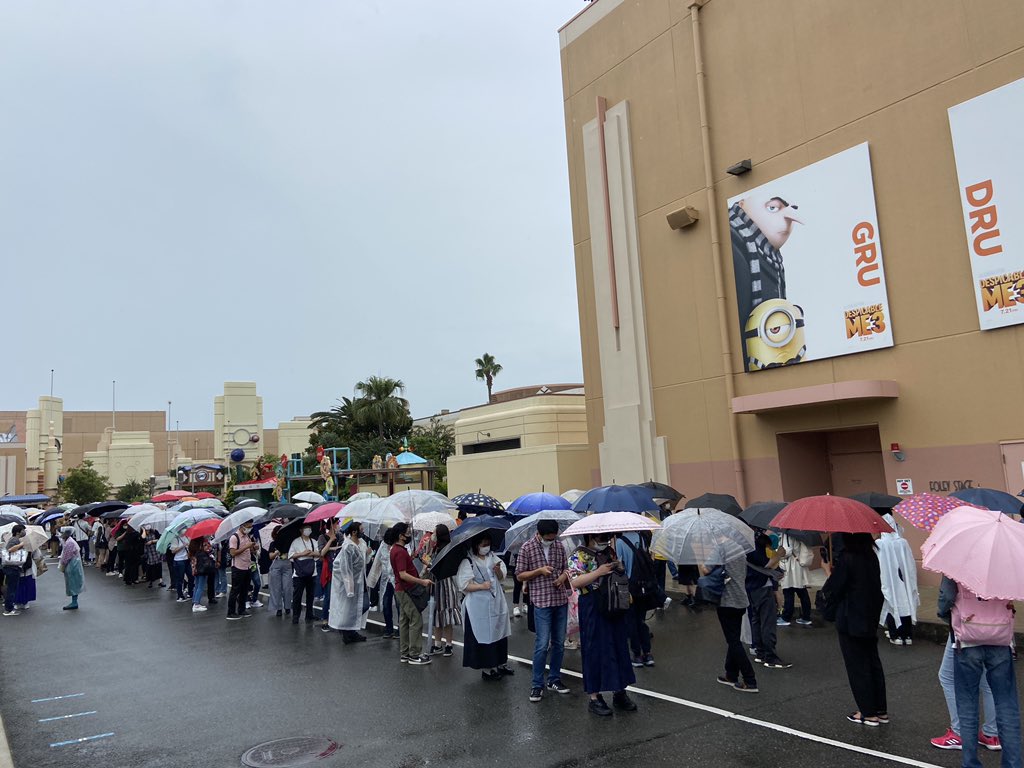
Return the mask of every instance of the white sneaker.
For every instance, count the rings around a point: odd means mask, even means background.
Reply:
[[[207,611],[208,609],[207,607],[200,604],[194,604],[192,607],[192,612],[194,613]]]
[[[662,606],[661,606],[663,610],[668,609],[672,602],[672,597],[666,597],[666,598]]]
[[[10,611],[5,611],[2,616],[15,616],[20,615],[20,611],[14,610]]]
[[[176,603],[182,603],[191,602],[191,600],[187,598],[181,597],[183,598],[178,598],[176,599]]]
[[[217,599],[225,597],[225,593],[223,592],[219,592],[215,594],[215,599]]]
[[[264,604],[260,601],[258,600],[252,603],[251,602],[251,607],[254,608],[258,608],[263,607]]]
[[[252,605],[250,602],[246,602],[245,604],[245,608],[248,609],[249,609],[253,606]]]
[[[521,609],[517,606],[515,606],[514,609],[513,614],[513,618],[518,618],[522,616],[522,614]]]

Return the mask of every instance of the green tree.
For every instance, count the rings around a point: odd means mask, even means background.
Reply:
[[[68,473],[61,487],[61,496],[69,501],[80,505],[108,499],[112,490],[108,478],[98,473],[91,460],[86,460],[78,467],[72,468]]]
[[[410,446],[414,452],[429,460],[436,465],[445,466],[448,457],[455,453],[455,435],[454,430],[451,426],[444,424],[436,417],[431,417],[430,427],[414,427],[409,435]]]
[[[355,388],[360,396],[351,404],[351,410],[355,423],[364,428],[375,427],[379,439],[402,437],[409,432],[412,422],[409,410],[409,402],[402,395],[406,387],[401,380],[388,377],[370,376],[364,381],[357,382]]]
[[[494,378],[502,371],[502,367],[490,353],[484,353],[482,357],[475,360],[476,370],[475,374],[477,379],[485,382],[487,387],[488,395],[488,403],[492,402],[493,398],[492,391]]]
[[[130,480],[122,486],[118,491],[115,498],[120,501],[129,503],[139,501],[143,501],[149,498],[150,494],[148,485],[139,482],[135,480]]]
[[[353,402],[350,398],[341,397],[338,405],[333,406],[329,411],[322,411],[314,412],[310,417],[312,421],[311,426],[313,430],[338,434],[345,434],[350,433],[354,425],[353,410]]]

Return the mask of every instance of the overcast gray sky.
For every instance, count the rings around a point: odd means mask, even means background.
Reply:
[[[48,388],[51,367],[67,410],[109,409],[114,378],[119,410],[171,409],[183,427],[212,427],[212,400],[225,380],[257,381],[268,425],[330,405],[367,374],[403,378],[416,417],[485,400],[484,386],[474,380],[473,358],[490,351],[505,367],[496,387],[582,380],[570,222],[557,28],[585,5],[581,0],[346,0],[301,2],[178,0],[172,3],[95,1],[0,4],[0,246],[5,324],[0,409],[29,409]]]

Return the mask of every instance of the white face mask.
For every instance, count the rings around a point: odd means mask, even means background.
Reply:
[[[600,542],[595,544],[594,549],[598,552],[602,552],[606,550],[609,546],[610,542],[604,542],[602,543]]]
[[[554,543],[554,541],[550,541],[542,539],[541,538],[541,543],[543,548],[546,549],[550,549],[550,548]]]
[[[305,528],[303,529],[302,530],[302,535],[306,537],[310,536],[312,532],[312,528]]]
[[[490,553],[492,547],[488,546],[480,546],[477,553],[481,556],[485,556]]]

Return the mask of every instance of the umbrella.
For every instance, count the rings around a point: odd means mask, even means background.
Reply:
[[[7,515],[15,517],[23,521],[26,519],[25,510],[15,505],[9,504],[0,505],[0,515]]]
[[[279,522],[273,521],[260,528],[259,535],[261,546],[265,549],[269,548],[272,540],[277,532],[283,525]]]
[[[1005,514],[1020,515],[1024,504],[1018,498],[1000,490],[985,488],[972,488],[955,491],[950,496],[977,507],[992,510],[996,510]]]
[[[716,509],[702,508],[690,508],[668,517],[652,538],[651,551],[656,554],[678,564],[711,566],[724,564],[755,550],[755,541],[753,529],[736,517]]]
[[[506,507],[506,513],[519,516],[525,516],[547,510],[567,510],[572,508],[572,504],[564,498],[543,492],[526,494],[517,498]]]
[[[325,520],[332,517],[339,517],[341,512],[346,506],[344,503],[336,502],[328,502],[317,505],[303,520],[309,523]]]
[[[367,499],[378,499],[381,497],[377,494],[372,492],[357,492],[349,497],[348,500],[350,502],[359,501]]]
[[[286,552],[293,541],[298,538],[302,529],[307,526],[312,529],[314,541],[318,535],[323,523],[306,523],[302,518],[296,518],[280,526],[271,537],[273,541],[277,544],[279,551]]]
[[[230,511],[233,512],[246,507],[257,506],[263,506],[261,502],[256,499],[245,498],[233,505]]]
[[[298,505],[285,503],[281,504],[271,505],[269,510],[262,510],[268,519],[274,518],[287,519],[305,518],[310,510]],[[249,509],[258,507],[249,506],[237,509],[232,514]]]
[[[1024,526],[997,511],[962,506],[950,511],[938,521],[931,534],[922,546],[923,567],[928,570],[939,572],[965,586],[983,599],[1012,600],[1024,600],[1024,570],[1020,567],[1024,556]]]
[[[186,529],[185,536],[190,539],[195,539],[214,535],[223,521],[215,518],[202,521]]]
[[[477,515],[494,515],[503,514],[505,510],[504,506],[495,498],[478,492],[463,494],[452,499],[452,503],[456,504],[459,510],[468,514]]]
[[[893,513],[898,514],[908,521],[914,527],[928,531],[932,531],[940,518],[955,508],[962,506],[976,506],[970,503],[955,498],[935,495],[925,492],[921,492],[906,498],[893,508]]]
[[[853,495],[849,498],[858,501],[876,510],[890,511],[897,505],[903,501],[902,497],[887,494],[878,492],[871,491]]]
[[[42,527],[35,525],[26,526],[25,532],[21,538],[26,551],[33,551],[46,544],[50,540],[50,535]],[[6,536],[10,534],[15,525],[21,524],[17,522],[11,522],[0,526],[0,536]]]
[[[455,503],[442,494],[433,491],[410,489],[389,496],[381,502],[381,508],[392,509],[402,512],[407,522],[411,522],[414,515],[423,512],[454,510],[459,509]]]
[[[170,490],[153,497],[150,501],[157,502],[172,502],[192,496],[191,492],[180,490]]]
[[[218,499],[197,499],[193,500],[186,500],[179,503],[174,507],[179,511],[184,511],[188,509],[210,509],[214,511],[224,510],[223,502]]]
[[[572,507],[574,511],[581,513],[597,513],[620,512],[649,513],[656,514],[660,511],[659,506],[649,489],[638,486],[627,486],[609,485],[590,490],[577,500]]]
[[[580,520],[580,515],[570,510],[544,510],[536,513],[520,520],[511,526],[505,534],[504,541],[504,551],[516,553],[537,531],[537,523],[542,520],[553,520],[558,523],[560,535],[570,525]]]
[[[64,512],[56,511],[48,514],[37,520],[36,524],[40,526],[45,525],[64,516]],[[0,524],[15,522],[25,522],[7,515],[0,515]]]
[[[129,524],[136,530],[140,530],[144,526],[154,528],[148,522],[150,518],[155,520],[157,515],[167,516],[164,522],[164,528],[176,515],[175,511],[163,509],[153,504],[142,504],[125,511],[121,516],[127,516],[127,512],[131,512]]]
[[[241,526],[267,514],[267,511],[258,507],[248,507],[241,510],[231,513],[224,519],[220,520],[213,538],[214,543],[218,543],[229,537]]]
[[[314,504],[323,504],[326,500],[324,496],[318,493],[310,491],[303,491],[292,496],[291,499],[294,503],[300,501],[313,503]]]
[[[780,502],[769,501],[765,502],[756,502],[743,511],[738,517],[752,527],[764,530],[766,530],[772,527],[772,521],[786,506],[786,502]]]
[[[204,520],[218,518],[220,517],[208,509],[190,509],[182,512],[178,512],[174,519],[167,526],[157,543],[157,550],[162,553],[166,551],[172,541],[186,529]]]
[[[807,531],[854,533],[886,533],[893,532],[891,527],[870,507],[855,500],[839,496],[826,495],[807,497],[788,504],[771,522],[771,527],[777,529],[795,529]]]
[[[588,534],[611,533],[631,531],[656,530],[660,528],[660,524],[643,515],[630,512],[608,512],[603,514],[590,515],[572,524],[560,534],[563,538],[571,536],[582,536]]]
[[[447,512],[426,512],[415,515],[412,522],[413,530],[420,531],[430,532],[434,531],[437,525],[446,525],[450,530],[456,527],[456,520]]]
[[[430,570],[434,577],[438,579],[448,578],[455,575],[461,562],[466,556],[471,538],[488,531],[492,536],[492,550],[501,551],[503,544],[503,535],[510,526],[509,520],[498,517],[483,515],[468,520],[454,530],[451,535],[451,542],[434,557]]]
[[[654,499],[663,502],[669,502],[674,505],[685,496],[669,485],[652,480],[638,485],[650,491]]]
[[[561,497],[566,500],[571,504],[578,500],[582,496],[584,495],[585,491],[577,489],[571,489],[561,494]]]
[[[216,499],[216,495],[209,492],[204,491],[193,494],[196,498],[201,500]]]
[[[109,512],[120,512],[132,506],[127,503],[119,501],[104,501],[95,503],[74,509],[71,513],[72,516],[85,516],[86,514],[94,516],[101,516]]]
[[[742,509],[735,497],[725,494],[706,493],[702,495],[687,501],[682,505],[681,509],[700,508],[705,508],[716,509],[737,517],[741,515]],[[675,508],[680,509],[679,502]]]

